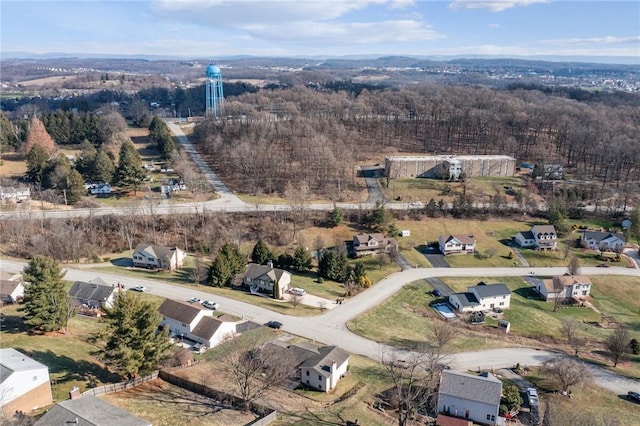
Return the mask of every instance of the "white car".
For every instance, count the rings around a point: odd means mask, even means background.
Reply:
[[[201,299],[196,297],[191,297],[193,298],[188,299],[188,303],[200,303],[201,301]]]
[[[425,205],[422,202],[418,201],[414,201],[409,204],[410,207],[422,207]]]
[[[527,394],[530,406],[538,406],[539,404],[539,400],[537,392],[538,391],[534,388],[527,388]]]
[[[139,285],[132,288],[133,291],[141,292],[145,292],[147,290],[146,287],[142,286]]]
[[[209,308],[210,309],[215,310],[218,308],[219,304],[213,301],[203,301],[202,304],[205,308]]]
[[[290,289],[290,293],[291,293],[298,296],[303,296],[307,293],[305,289],[299,288],[292,288]]]

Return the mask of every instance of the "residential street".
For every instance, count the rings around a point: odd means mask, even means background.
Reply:
[[[408,352],[383,345],[352,333],[345,325],[348,320],[382,303],[410,282],[431,277],[477,277],[522,276],[533,272],[537,275],[556,275],[566,273],[565,267],[547,268],[415,268],[392,274],[369,289],[318,316],[312,317],[294,317],[281,314],[247,303],[215,295],[215,301],[220,304],[220,310],[261,324],[274,320],[283,322],[283,331],[332,345],[338,345],[350,352],[379,360],[383,353],[396,353],[400,355]],[[518,363],[525,365],[537,365],[553,353],[529,348],[505,348],[483,351],[455,354],[448,363],[454,368],[463,370],[509,368]],[[145,286],[150,294],[181,300],[185,300],[193,296],[210,300],[212,294],[195,289],[186,291],[183,287],[154,280],[134,278],[129,276],[101,272],[97,270],[84,270],[68,267],[65,279],[87,281],[99,277],[112,285],[122,281],[128,289],[139,284]],[[631,389],[640,392],[640,382],[625,378],[596,366],[591,366],[596,383],[617,394],[624,394]],[[640,270],[627,268],[606,268],[584,267],[582,273],[588,275],[615,275],[640,276]],[[1,259],[0,268],[10,272],[20,272],[27,262]]]

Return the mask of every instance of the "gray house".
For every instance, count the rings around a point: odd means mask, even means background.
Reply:
[[[467,292],[461,293],[454,293],[449,296],[449,302],[459,313],[481,311],[489,311],[497,308],[502,309],[507,309],[510,305],[510,298],[511,292],[506,285],[502,283],[488,284],[481,282],[478,285],[467,287]]]
[[[448,370],[444,370],[441,376],[438,394],[437,409],[439,413],[470,420],[477,424],[491,425],[504,424],[503,419],[498,416],[502,390],[502,382],[490,373],[486,373],[480,376]]]
[[[291,280],[291,274],[284,270],[278,268],[274,268],[272,264],[266,265],[261,265],[253,263],[250,263],[243,277],[243,283],[250,288],[251,293],[262,293],[273,294],[275,285],[279,286],[279,292],[282,296],[290,286]]]
[[[117,407],[98,397],[89,395],[74,399],[62,401],[57,403],[44,414],[39,420],[34,423],[34,426],[68,425],[81,426],[109,426],[116,425],[139,426],[151,426],[151,423]]]
[[[78,305],[83,305],[89,308],[99,308],[103,306],[110,308],[119,289],[121,289],[121,286],[110,285],[100,278],[96,278],[88,282],[76,281],[69,291],[69,295],[74,299]]]

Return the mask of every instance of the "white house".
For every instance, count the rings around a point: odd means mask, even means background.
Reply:
[[[283,359],[298,368],[300,382],[307,387],[324,392],[328,392],[332,390],[336,387],[338,382],[347,372],[350,356],[347,352],[340,348],[335,346],[323,346],[308,342],[301,342],[293,344],[281,341],[273,341],[268,346],[268,350],[275,351],[274,359]]]
[[[176,247],[167,247],[145,244],[139,244],[134,251],[132,258],[134,266],[153,269],[174,270],[182,267],[186,254],[184,251]]]
[[[504,424],[503,419],[499,417],[499,409],[502,391],[502,382],[490,373],[480,376],[448,370],[444,370],[441,375],[438,393],[437,408],[438,413],[442,413],[451,416],[463,418],[480,424],[489,425]]]
[[[203,317],[212,317],[213,311],[204,308],[198,303],[192,304],[176,300],[166,299],[158,309],[163,318],[160,326],[168,327],[171,335],[182,336],[189,336]]]
[[[274,292],[274,285],[278,285],[281,296],[289,289],[291,281],[291,274],[284,270],[278,268],[274,268],[271,263],[268,265],[261,265],[253,263],[250,263],[243,277],[243,283],[248,286],[253,293],[260,292],[271,294]]]
[[[534,225],[530,231],[523,231],[515,235],[514,240],[520,247],[531,247],[540,250],[553,250],[557,249],[557,234],[553,225]]]
[[[582,234],[580,240],[582,246],[586,248],[604,251],[611,251],[620,252],[624,249],[625,243],[624,237],[622,234],[610,232],[590,231],[582,231]]]
[[[176,300],[166,299],[158,309],[163,318],[160,325],[165,326],[169,328],[170,335],[183,338],[200,344],[207,348],[211,348],[228,339],[233,337],[237,331],[237,323],[229,317],[223,315],[218,318],[213,318],[213,310],[205,309],[198,303],[188,303]]]
[[[27,413],[53,403],[48,367],[20,352],[12,348],[1,348],[0,353],[0,404],[5,418],[11,418],[16,411]]]
[[[551,279],[545,279],[535,286],[536,291],[547,301],[553,301],[558,299],[565,300],[574,299],[578,301],[583,300],[589,297],[592,284],[588,277],[579,275],[563,275],[561,276],[556,276]]]
[[[501,309],[508,309],[510,305],[510,297],[511,293],[505,284],[500,283],[492,284],[486,284],[481,282],[477,285],[468,287],[467,292],[450,294],[448,299],[450,304],[460,313],[480,311],[487,311],[498,308]]]
[[[5,303],[15,303],[19,300],[24,296],[24,286],[21,280],[0,280],[0,302]]]
[[[233,337],[236,333],[236,322],[232,320],[226,320],[224,315],[218,318],[214,318],[206,316],[202,317],[190,334],[189,338],[209,348],[214,347],[223,342]]]
[[[93,186],[89,189],[91,195],[107,195],[111,193],[111,188],[110,184],[106,183],[102,184],[100,184]]]
[[[0,187],[0,200],[3,201],[9,201],[9,200],[17,202],[21,202],[30,199],[30,187]]]
[[[476,246],[476,240],[473,234],[463,234],[453,235],[441,235],[439,238],[439,247],[441,252],[445,255],[460,253],[474,253]]]

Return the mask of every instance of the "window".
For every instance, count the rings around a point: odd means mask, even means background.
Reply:
[[[33,381],[37,381],[38,377],[37,376],[33,376]]]
[[[321,375],[318,375],[318,380],[322,380],[322,379]]]
[[[486,415],[486,420],[491,420],[491,415],[489,414]]]
[[[148,261],[151,262],[155,261],[154,260],[154,258],[150,257],[148,257]]]
[[[504,306],[504,302],[500,302],[499,305],[500,306]]]
[[[309,376],[310,374],[310,372],[308,371],[306,371],[306,375]]]
[[[307,378],[306,383],[309,384],[309,380]]]

